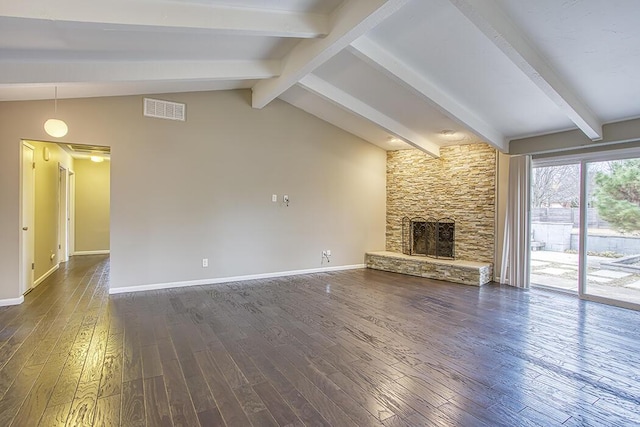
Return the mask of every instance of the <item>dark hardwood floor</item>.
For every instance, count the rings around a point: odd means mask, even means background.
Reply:
[[[493,285],[477,288],[370,270],[358,270],[108,296],[109,262],[105,256],[75,257],[28,295],[22,305],[0,309],[0,425],[33,426],[91,425],[104,426],[277,426],[525,426],[582,425],[627,426],[640,424],[640,313],[579,300],[572,296],[541,290],[524,291]]]

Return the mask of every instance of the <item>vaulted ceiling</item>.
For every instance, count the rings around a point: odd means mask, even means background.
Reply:
[[[252,88],[252,107],[262,109],[277,97],[386,149],[414,146],[436,156],[444,145],[485,141],[508,153],[510,140],[576,129],[593,142],[603,139],[603,124],[640,118],[640,24],[640,3],[636,0],[343,0],[114,0],[96,3],[84,0],[27,0],[0,2],[0,101],[52,98],[57,85],[59,98],[68,98]]]

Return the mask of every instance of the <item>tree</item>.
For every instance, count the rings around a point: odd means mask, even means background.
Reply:
[[[558,203],[564,206],[577,206],[579,199],[579,165],[575,164],[567,165],[539,167],[534,168],[532,172],[531,199],[532,207],[547,207],[554,203]]]
[[[612,163],[610,172],[597,172],[595,179],[597,187],[594,194],[596,207],[600,216],[618,230],[624,232],[640,232],[640,159],[635,159]]]

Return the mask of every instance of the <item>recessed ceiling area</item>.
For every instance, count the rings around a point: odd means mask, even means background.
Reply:
[[[62,149],[66,151],[69,155],[75,159],[91,159],[98,158],[96,159],[110,160],[110,147],[105,146],[87,145],[79,144],[57,143]],[[103,160],[96,160],[101,161]]]
[[[416,147],[437,158],[440,148],[452,144],[486,142],[507,153],[512,140],[576,129],[590,143],[606,139],[603,124],[640,118],[640,85],[636,84],[640,63],[640,2],[629,0],[536,1],[500,0],[493,2],[474,0],[132,0],[117,5],[97,3],[88,9],[82,0],[68,0],[63,5],[46,2],[6,2],[0,6],[0,101],[52,99],[57,85],[59,99],[239,89],[252,89],[252,107],[264,108],[277,97],[386,150]]]

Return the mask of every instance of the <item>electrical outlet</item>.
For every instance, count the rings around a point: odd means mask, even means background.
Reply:
[[[322,256],[325,257],[327,257],[327,251],[325,250],[322,251]]]
[[[289,197],[288,195],[284,195],[283,198],[283,202],[285,203],[289,203]]]
[[[326,250],[326,256],[329,256],[327,257],[331,256],[331,250]]]
[[[207,268],[209,264],[209,262],[208,258],[203,258],[202,261],[202,266],[203,268]]]

